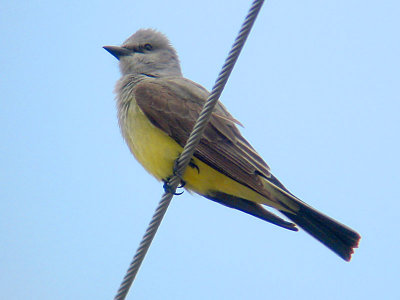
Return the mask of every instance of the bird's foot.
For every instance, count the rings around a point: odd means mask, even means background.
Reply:
[[[169,193],[175,195],[181,195],[185,192],[184,191],[180,192],[174,192],[170,183],[170,177],[165,180],[164,181],[163,188],[166,193]],[[179,185],[178,185],[177,189],[182,188],[186,185],[186,182],[182,180],[181,181]]]

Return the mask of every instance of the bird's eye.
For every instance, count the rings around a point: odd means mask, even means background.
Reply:
[[[145,44],[144,47],[146,50],[151,51],[153,48],[151,44]]]

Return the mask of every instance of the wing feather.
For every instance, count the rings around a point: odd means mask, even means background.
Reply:
[[[196,150],[194,156],[220,172],[262,194],[263,194],[263,184],[260,175],[265,178],[272,178],[268,166],[240,133],[235,124],[241,124],[232,117],[223,105],[219,103],[216,108]],[[184,146],[204,104],[209,94],[204,88],[187,79],[174,77],[175,78],[153,78],[144,80],[137,84],[134,91],[137,104],[154,125],[172,137],[179,145]]]

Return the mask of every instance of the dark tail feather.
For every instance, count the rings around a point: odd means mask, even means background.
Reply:
[[[296,201],[300,208],[299,211],[294,214],[287,212],[281,212],[300,227],[329,248],[345,260],[349,262],[353,253],[353,248],[357,248],[361,237],[358,233],[335,220],[321,213],[300,201]]]
[[[223,205],[239,210],[276,225],[293,231],[298,231],[295,224],[288,222],[266,210],[262,205],[240,198],[220,192],[214,192],[213,195],[203,195],[207,198]]]

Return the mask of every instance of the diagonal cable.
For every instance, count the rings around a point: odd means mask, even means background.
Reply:
[[[250,9],[228,56],[212,90],[201,112],[197,121],[181,154],[177,160],[175,165],[174,174],[168,182],[170,188],[169,192],[164,193],[160,202],[144,235],[142,240],[114,299],[117,300],[123,300],[125,299],[132,284],[161,222],[165,214],[178,185],[180,184],[182,176],[192,157],[212,114],[214,108],[225,86],[252,27],[264,1],[255,0]]]

